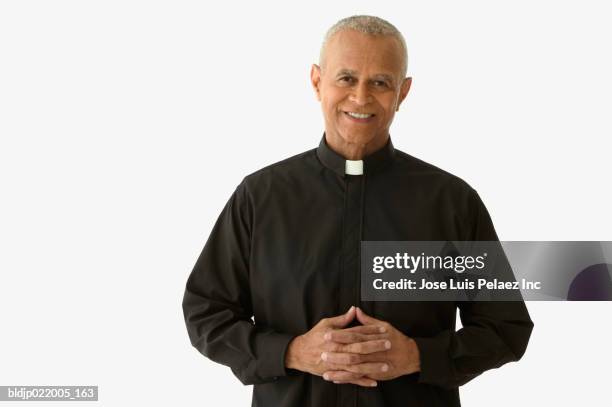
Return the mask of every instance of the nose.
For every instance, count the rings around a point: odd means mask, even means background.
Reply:
[[[349,100],[359,106],[363,106],[370,102],[371,96],[366,82],[361,82],[356,85],[351,93]]]

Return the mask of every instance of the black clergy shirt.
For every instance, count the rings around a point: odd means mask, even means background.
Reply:
[[[360,300],[360,241],[409,240],[498,240],[488,213],[476,191],[460,178],[394,148],[390,139],[384,147],[364,158],[362,175],[345,175],[345,159],[329,148],[324,135],[319,147],[273,164],[245,177],[224,207],[188,279],[183,302],[184,315],[191,344],[211,360],[228,366],[243,384],[254,384],[252,405],[261,407],[460,406],[458,387],[485,371],[522,358],[533,327],[524,302],[365,302]],[[361,306],[367,314],[385,321],[416,341],[421,357],[421,372],[379,382],[377,387],[368,388],[350,384],[335,384],[320,377],[284,367],[285,352],[292,338],[305,333],[323,318],[345,313],[351,305]],[[457,308],[464,328],[455,330]]]

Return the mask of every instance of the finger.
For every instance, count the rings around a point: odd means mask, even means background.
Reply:
[[[363,362],[359,354],[353,353],[326,352],[321,353],[321,359],[326,362],[330,365],[341,365],[358,364]]]
[[[391,342],[387,339],[381,339],[375,340],[353,343],[342,346],[342,351],[346,353],[365,354],[369,354],[377,352],[388,351],[391,347]]]
[[[382,325],[374,326],[376,325],[358,325],[348,328],[344,328],[343,331],[352,332],[356,332],[364,334],[386,333],[386,328]]]
[[[365,375],[372,374],[380,374],[389,371],[390,367],[387,363],[375,362],[368,362],[364,363],[350,365],[346,365],[344,369],[351,372]]]
[[[342,370],[332,370],[323,374],[323,379],[330,381],[332,381],[337,384],[341,384],[352,383],[360,386],[369,387],[375,387],[378,383],[374,379],[353,373]]]
[[[376,340],[381,339],[387,339],[390,335],[387,333],[365,334],[343,330],[337,330],[333,331],[330,331],[325,334],[323,338],[327,341],[341,343],[346,344]],[[372,325],[368,327],[379,328]]]
[[[361,379],[364,375],[343,370],[331,370],[324,373],[323,376],[324,379],[330,381],[341,381],[345,382],[355,380]]]
[[[334,381],[335,384],[353,384],[358,385],[364,387],[375,387],[377,386],[377,382],[375,380],[363,378],[359,379],[350,381]]]
[[[353,305],[346,313],[335,317],[326,318],[325,323],[329,326],[338,328],[342,328],[349,324],[353,320],[355,316],[355,308]]]
[[[384,321],[379,320],[366,314],[361,308],[357,307],[356,310],[356,315],[358,320],[364,325],[370,325],[377,324],[379,325],[384,323]]]
[[[329,371],[324,373],[323,376],[324,380],[332,381],[337,384],[344,384],[351,383],[362,386],[367,387],[373,387],[377,385],[376,381],[358,374],[341,370],[336,371]]]

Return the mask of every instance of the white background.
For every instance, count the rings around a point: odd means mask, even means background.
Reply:
[[[125,1],[2,1],[0,13],[0,385],[100,385],[100,401],[87,406],[154,405],[250,405],[251,387],[242,386],[228,368],[207,360],[190,346],[180,308],[185,282],[221,208],[243,176],[266,165],[317,146],[323,131],[322,115],[307,77],[326,29],[343,16],[367,13],[387,18],[403,32],[408,44],[413,86],[390,131],[396,147],[460,176],[477,190],[490,211],[501,240],[612,240],[610,173],[610,97],[612,93],[609,12],[605,1],[411,2],[373,1],[245,2]],[[574,405],[609,406],[609,367],[612,357],[612,303],[529,303],[535,329],[524,360],[486,373],[461,389],[464,406]]]

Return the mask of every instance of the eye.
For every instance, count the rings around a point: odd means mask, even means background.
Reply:
[[[386,87],[387,85],[387,83],[383,81],[377,80],[376,80],[373,82],[376,87]]]
[[[339,81],[344,82],[351,83],[353,80],[353,78],[349,76],[343,76],[339,78]]]

